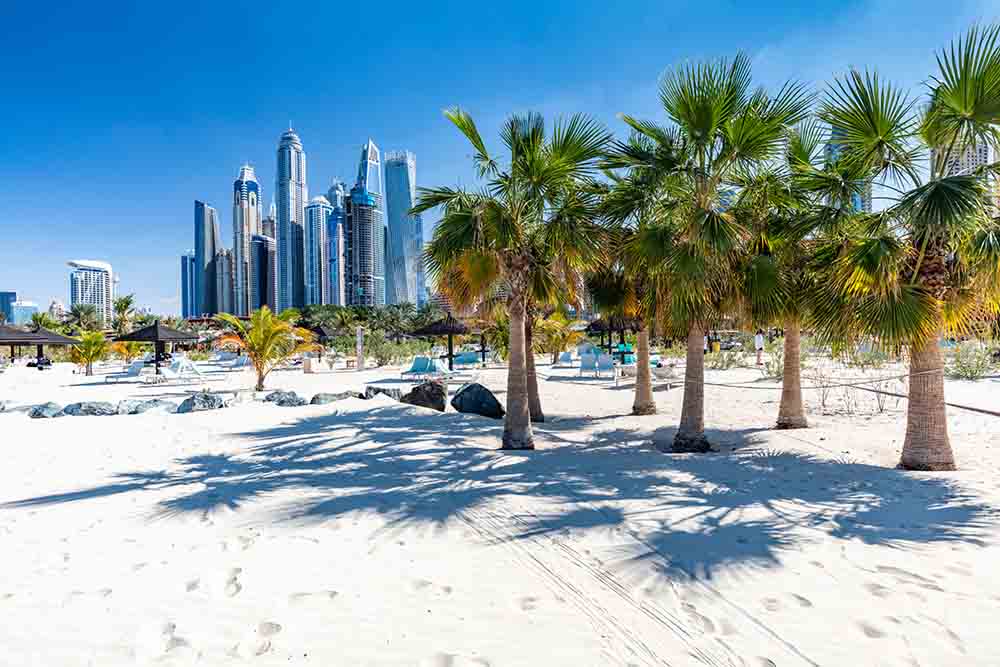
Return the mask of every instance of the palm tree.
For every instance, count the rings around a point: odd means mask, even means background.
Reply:
[[[141,354],[144,348],[144,344],[139,342],[131,341],[125,342],[116,342],[111,345],[111,351],[121,356],[125,365],[129,364],[137,357]]]
[[[415,329],[428,325],[445,317],[446,313],[436,303],[428,302],[420,306],[413,315],[410,322],[410,326]]]
[[[134,305],[134,294],[127,294],[114,299],[113,304],[113,327],[117,335],[123,335],[129,332],[135,312]]]
[[[275,368],[297,354],[317,349],[317,345],[314,341],[315,335],[307,329],[295,326],[299,314],[293,309],[288,309],[279,314],[273,313],[265,306],[253,312],[248,323],[228,313],[220,313],[215,317],[228,331],[215,341],[217,347],[233,346],[243,351],[251,361],[257,374],[256,391],[263,391],[266,377]]]
[[[427,271],[439,286],[448,283],[442,278],[455,276],[474,295],[488,294],[498,285],[505,296],[510,322],[510,347],[506,413],[502,446],[506,449],[532,449],[533,444],[528,393],[525,322],[532,296],[543,283],[566,284],[550,277],[588,268],[599,260],[601,248],[596,232],[596,199],[587,195],[581,184],[590,183],[609,135],[599,124],[579,114],[558,123],[548,135],[542,117],[536,114],[509,117],[500,135],[511,157],[502,165],[488,150],[471,116],[458,108],[445,113],[471,143],[478,175],[487,181],[480,191],[447,188],[421,189],[413,214],[443,206],[443,214],[427,251]]]
[[[68,316],[68,323],[71,328],[78,332],[91,331],[97,330],[100,326],[100,321],[96,307],[92,304],[77,303],[72,306]]]
[[[558,358],[561,353],[575,346],[585,338],[584,332],[575,328],[578,322],[570,319],[562,311],[555,311],[550,317],[538,320],[533,324],[542,337],[541,351],[552,354],[552,365],[558,364]]]
[[[956,170],[957,157],[976,146],[998,146],[1000,117],[1000,26],[974,28],[936,56],[940,72],[930,79],[927,104],[918,110],[915,100],[870,72],[853,71],[829,87],[819,116],[833,128],[846,161],[868,172],[890,192],[887,209],[862,219],[825,247],[817,256],[831,268],[824,277],[825,292],[817,310],[817,324],[829,337],[843,331],[876,338],[885,346],[907,346],[910,362],[907,424],[900,465],[907,469],[950,470],[956,467],[947,428],[942,355],[938,340],[944,332],[970,333],[975,322],[996,309],[1000,300],[1000,224],[988,212],[987,177],[1000,167],[997,163],[967,173]],[[917,168],[917,161],[929,153],[928,176],[924,180]]]
[[[623,120],[650,143],[619,144],[609,167],[638,169],[649,184],[663,190],[675,204],[637,234],[633,245],[648,265],[661,267],[669,275],[669,292],[663,295],[671,329],[688,337],[684,394],[680,424],[671,448],[675,451],[707,451],[710,447],[704,433],[704,377],[703,332],[740,291],[734,276],[736,251],[748,240],[747,231],[728,208],[735,174],[754,165],[765,163],[779,152],[789,127],[805,118],[811,98],[800,84],[787,83],[772,97],[762,89],[752,90],[750,60],[742,54],[733,59],[681,66],[661,79],[660,100],[671,126],[664,126],[623,115]]]
[[[331,317],[329,323],[338,333],[344,334],[348,334],[353,330],[357,323],[355,316],[352,310],[348,308],[340,308]]]
[[[60,325],[53,317],[46,312],[37,312],[32,314],[31,319],[31,324],[34,329],[43,329],[54,330]]]
[[[85,368],[86,376],[93,376],[93,364],[107,357],[111,346],[100,331],[84,331],[81,336],[79,345],[73,346],[70,351],[70,359],[76,364]]]

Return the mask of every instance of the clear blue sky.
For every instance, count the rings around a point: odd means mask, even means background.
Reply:
[[[353,183],[360,146],[370,136],[384,150],[407,149],[416,152],[418,185],[471,182],[469,150],[440,112],[455,103],[471,111],[489,138],[510,111],[538,110],[548,117],[578,111],[590,112],[623,134],[616,112],[657,116],[656,81],[665,68],[682,60],[747,52],[754,57],[755,79],[768,86],[794,77],[819,87],[849,67],[874,66],[897,82],[917,89],[933,70],[933,53],[973,22],[998,20],[1000,5],[987,1],[881,1],[747,2],[509,0],[501,3],[384,1],[373,3],[309,2],[85,2],[3,2],[0,79],[0,285],[44,306],[54,297],[68,303],[68,259],[109,260],[121,277],[120,291],[135,293],[140,304],[165,313],[178,312],[179,254],[193,245],[192,200],[205,199],[220,211],[225,242],[231,238],[231,185],[243,160],[255,165],[268,203],[273,192],[276,142],[290,119],[305,145],[311,194],[324,193],[335,175]]]

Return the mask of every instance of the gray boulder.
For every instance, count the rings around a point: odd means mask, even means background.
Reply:
[[[366,386],[364,397],[366,399],[370,399],[379,394],[384,394],[397,401],[401,400],[402,396],[402,391],[397,388],[390,388],[374,386]]]
[[[48,402],[32,408],[29,413],[29,417],[34,419],[45,418],[53,418],[61,415],[62,409],[60,405],[53,402]]]
[[[294,394],[294,392],[288,392],[281,390],[275,390],[268,394],[264,399],[264,401],[269,402],[277,402],[281,398],[289,394]]]
[[[160,399],[153,399],[141,402],[128,414],[142,414],[146,412],[156,410],[173,413],[178,411],[178,406],[173,402]]]
[[[490,390],[478,383],[472,383],[462,388],[451,400],[451,405],[457,412],[475,414],[496,419],[504,418],[505,412],[504,408]]]
[[[339,393],[318,393],[312,397],[310,403],[313,405],[320,405],[327,404],[349,398],[363,398],[363,396],[357,392],[341,392]]]
[[[124,415],[134,414],[135,408],[144,401],[133,399],[124,399],[119,402],[117,408],[117,414]]]
[[[304,398],[299,396],[296,392],[288,392],[278,398],[273,402],[277,405],[283,407],[295,407],[307,405],[308,401]]]
[[[186,399],[181,403],[177,409],[177,413],[186,413],[220,409],[225,407],[225,402],[221,396],[209,393],[197,393]]]
[[[63,414],[71,416],[107,416],[119,414],[116,406],[107,402],[78,402],[66,406],[63,410]]]
[[[446,408],[447,388],[442,382],[435,380],[429,380],[415,387],[408,393],[399,398],[401,402],[444,412]]]

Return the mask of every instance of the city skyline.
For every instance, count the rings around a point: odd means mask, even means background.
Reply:
[[[103,40],[93,41],[84,30],[62,35],[59,22],[96,26],[96,14],[72,6],[45,20],[27,5],[12,5],[9,20],[24,27],[2,45],[6,88],[18,103],[1,112],[11,132],[0,153],[0,192],[5,202],[6,244],[0,250],[0,288],[42,305],[54,300],[69,301],[63,268],[68,257],[97,257],[112,263],[122,277],[121,289],[155,312],[180,313],[178,256],[191,245],[190,208],[193,197],[226,209],[235,168],[253,165],[267,204],[275,193],[274,139],[290,119],[309,149],[309,179],[320,194],[336,176],[353,181],[357,141],[371,134],[385,147],[410,149],[420,157],[420,185],[475,183],[464,142],[441,116],[441,110],[457,103],[473,112],[485,137],[492,137],[510,110],[536,110],[547,116],[576,110],[594,114],[620,137],[626,136],[617,112],[660,119],[655,82],[666,66],[685,58],[729,55],[741,49],[753,56],[755,71],[767,86],[793,76],[819,89],[849,67],[877,66],[881,75],[918,92],[934,62],[934,49],[946,44],[971,22],[995,18],[995,6],[985,2],[911,3],[904,14],[890,1],[757,6],[642,5],[625,26],[620,9],[596,3],[536,7],[517,28],[502,25],[497,9],[479,8],[472,17],[447,10],[430,21],[415,6],[397,5],[379,40],[395,46],[379,51],[373,68],[363,32],[344,34],[334,42],[309,32],[290,42],[275,33],[232,29],[232,17],[219,6],[188,9],[158,31],[153,49],[143,28],[156,22],[155,7],[129,6],[100,16]],[[42,217],[36,204],[59,182],[70,182],[85,173],[88,186],[75,192],[72,216]],[[363,9],[315,6],[310,7],[315,20],[341,24],[360,19]],[[238,65],[268,89],[249,98],[250,114],[232,104],[237,99],[247,100],[244,76],[233,76],[234,53],[242,54]],[[351,90],[351,104],[342,104],[343,88],[327,85],[332,70],[339,77],[362,70],[369,85]],[[261,25],[283,20],[279,6],[252,3],[245,14]],[[182,46],[196,28],[216,35],[205,50],[196,53]],[[467,55],[457,69],[436,45],[448,38]],[[661,27],[679,22],[695,27],[664,44]],[[473,19],[487,26],[475,38],[456,29]],[[501,86],[511,69],[524,72],[516,87]],[[221,229],[223,245],[233,247],[228,213]],[[121,63],[123,49],[134,56]],[[599,39],[602,50],[588,47]],[[437,218],[425,217],[425,229]]]

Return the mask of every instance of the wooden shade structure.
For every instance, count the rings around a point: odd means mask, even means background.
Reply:
[[[604,333],[608,332],[608,341],[607,345],[608,353],[612,353],[613,333],[620,332],[620,341],[624,343],[624,334],[627,329],[633,332],[638,332],[641,328],[638,321],[632,318],[628,318],[619,316],[601,317],[589,323],[586,329],[587,334],[599,333],[601,337],[601,344],[604,345]]]
[[[13,327],[0,325],[0,345],[9,345],[11,349],[11,358],[13,359],[15,346],[36,345],[36,359],[40,369],[43,356],[43,345],[76,345],[80,341],[43,328],[38,328],[34,330],[24,330]]]
[[[453,361],[454,357],[453,344],[453,339],[454,335],[465,335],[469,333],[470,329],[463,323],[452,316],[450,311],[445,318],[431,323],[415,330],[410,333],[411,336],[420,337],[433,337],[448,336],[448,364],[449,370],[454,370]]]
[[[164,326],[158,320],[153,324],[115,338],[115,342],[130,342],[151,343],[155,346],[154,361],[156,374],[160,375],[160,359],[165,347],[165,343],[189,342],[198,340],[198,334],[181,331]]]

